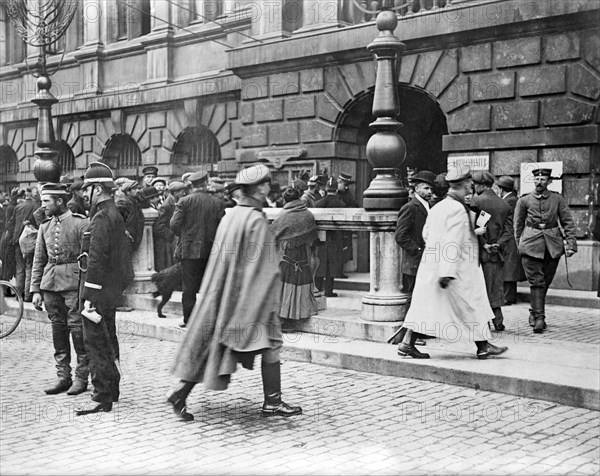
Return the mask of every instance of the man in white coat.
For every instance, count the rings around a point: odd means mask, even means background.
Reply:
[[[398,354],[415,358],[429,358],[428,354],[419,353],[414,346],[415,335],[419,333],[444,339],[450,337],[454,339],[458,331],[461,337],[475,342],[477,349],[477,358],[482,359],[505,352],[508,348],[495,346],[487,341],[491,336],[489,323],[494,317],[487,295],[483,272],[479,262],[477,237],[473,221],[474,215],[463,201],[465,196],[472,193],[472,183],[469,167],[459,167],[450,170],[445,178],[450,187],[447,197],[430,210],[423,231],[426,244],[417,275],[411,303],[403,325],[408,331],[398,349]],[[485,233],[485,226],[477,230],[478,234]]]

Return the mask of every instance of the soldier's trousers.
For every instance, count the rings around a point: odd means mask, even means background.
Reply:
[[[548,288],[552,282],[558,266],[560,258],[552,258],[546,249],[544,259],[535,258],[525,255],[521,255],[522,265],[530,287],[537,287]]]
[[[55,352],[54,356],[56,364],[58,378],[62,380],[71,380],[71,354],[70,335],[77,355],[77,362],[75,370],[75,378],[87,382],[89,373],[87,365],[87,358],[83,335],[82,317],[78,308],[78,290],[57,292],[43,291],[44,304],[52,326],[52,335]]]
[[[102,320],[97,324],[87,318],[83,318],[84,341],[89,361],[89,366],[91,377],[91,381],[94,387],[92,400],[98,402],[117,402],[119,398],[120,373],[116,363],[119,359],[119,346],[117,338],[115,320],[116,308],[98,305],[96,311],[102,316]]]

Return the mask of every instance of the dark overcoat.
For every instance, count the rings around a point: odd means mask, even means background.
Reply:
[[[326,231],[326,241],[322,245],[318,247],[317,252],[320,262],[315,275],[316,277],[339,278],[343,276],[343,265],[345,261],[344,250],[344,232],[340,231]],[[331,195],[327,195],[316,203],[316,208],[344,208],[345,204],[337,196]]]
[[[514,212],[518,198],[514,192],[511,192],[503,198],[509,206],[509,212],[506,223],[507,230],[511,236],[511,239],[507,241],[503,251],[504,263],[504,282],[524,281],[526,277],[523,270],[520,256],[514,236]]]
[[[173,259],[177,238],[170,228],[170,222],[175,210],[175,198],[170,193],[158,210],[159,214],[153,226],[154,255],[155,263],[155,270],[158,272],[174,264]]]
[[[427,211],[424,206],[417,198],[414,198],[401,208],[398,217],[395,235],[395,239],[398,245],[403,249],[401,270],[403,274],[415,276],[422,256],[425,244],[422,233],[427,217]]]

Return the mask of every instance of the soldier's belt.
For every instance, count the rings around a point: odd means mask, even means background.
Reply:
[[[49,257],[47,262],[52,263],[58,265],[72,263],[76,263],[78,258],[74,257],[70,257],[66,258],[60,257],[61,258],[53,257]]]
[[[526,223],[526,226],[541,230],[547,230],[555,228],[559,227],[557,222],[547,223],[540,222],[536,223],[534,223],[528,222],[530,223]]]

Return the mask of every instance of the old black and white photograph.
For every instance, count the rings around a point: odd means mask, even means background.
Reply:
[[[0,0],[0,472],[1,476],[221,475],[594,476],[600,474],[600,0]]]

